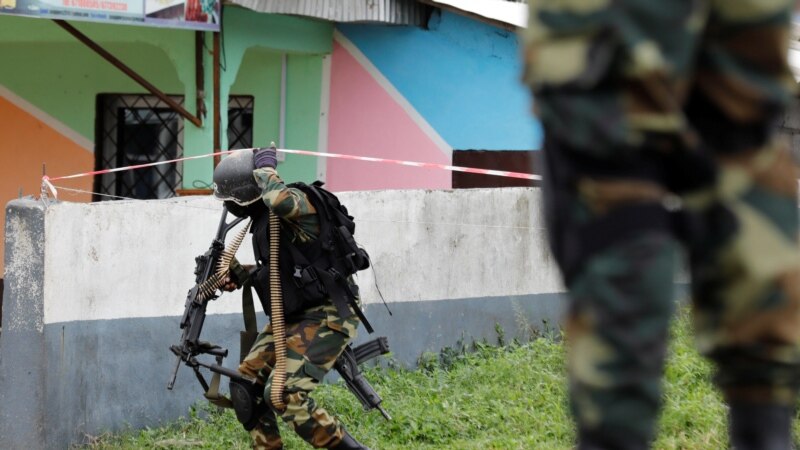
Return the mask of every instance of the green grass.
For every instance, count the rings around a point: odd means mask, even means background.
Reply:
[[[419,370],[369,368],[366,375],[384,399],[384,406],[394,416],[391,422],[385,421],[378,412],[364,413],[355,399],[340,382],[323,386],[314,394],[319,403],[339,417],[353,435],[374,449],[564,449],[573,447],[574,427],[570,420],[565,384],[564,349],[557,339],[535,336],[529,343],[492,346],[482,343],[446,351],[439,355],[422,355]],[[694,350],[688,324],[688,313],[684,310],[675,321],[665,382],[665,404],[660,423],[660,431],[655,449],[718,449],[727,447],[725,409],[720,396],[709,382],[711,368]],[[241,428],[231,411],[219,411],[209,406],[200,406],[186,418],[167,427],[100,436],[88,447],[98,449],[183,448],[250,449],[249,436]],[[284,426],[282,432],[286,449],[310,448]]]

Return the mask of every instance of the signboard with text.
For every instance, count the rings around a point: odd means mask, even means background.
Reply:
[[[78,20],[174,28],[219,31],[220,0],[0,0],[0,14],[16,15],[51,19]]]

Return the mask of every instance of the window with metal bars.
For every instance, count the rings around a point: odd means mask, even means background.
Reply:
[[[183,137],[184,119],[153,95],[102,94],[97,97],[95,170],[103,170],[175,159],[183,156]],[[94,201],[114,199],[118,197],[142,199],[158,199],[174,197],[182,184],[182,163],[175,163],[96,175],[94,179]],[[231,96],[229,101],[228,132],[229,149],[252,148],[253,136],[253,112],[254,98],[250,96]],[[182,105],[184,96],[170,96]]]
[[[98,95],[95,164],[97,170],[103,170],[175,159],[183,156],[183,137],[184,119],[156,97],[149,95],[112,95]],[[161,165],[98,175],[94,179],[94,200],[109,200],[114,196],[141,199],[153,199],[173,197],[182,180],[182,164]],[[172,96],[179,103],[183,102],[183,96]]]
[[[229,96],[228,113],[228,124],[227,133],[229,150],[248,148],[253,148],[253,130],[254,96]]]

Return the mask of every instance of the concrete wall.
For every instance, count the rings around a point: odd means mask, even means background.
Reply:
[[[194,257],[207,249],[219,219],[220,205],[211,198],[183,198],[170,200],[89,204],[65,203],[45,208],[34,200],[17,200],[7,206],[5,315],[0,343],[0,448],[64,448],[91,435],[128,426],[153,426],[185,414],[189,406],[203,397],[190,369],[182,367],[174,392],[165,388],[175,360],[167,348],[179,339],[178,323],[187,291],[193,282]],[[545,247],[537,189],[507,189],[448,191],[384,191],[343,193],[341,197],[358,220],[357,239],[370,251],[375,269],[359,275],[366,312],[379,334],[388,336],[397,361],[412,366],[420,354],[474,339],[496,340],[495,323],[503,327],[508,337],[528,334],[528,327],[557,321],[562,308],[560,279]],[[232,350],[226,365],[236,367],[239,331],[242,327],[240,293],[232,293],[211,304],[202,337]],[[394,316],[388,316],[376,292],[374,273]],[[249,238],[238,254],[245,263],[253,260]],[[362,328],[360,339],[368,338]]]

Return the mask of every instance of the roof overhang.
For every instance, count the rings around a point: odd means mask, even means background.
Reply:
[[[234,4],[255,11],[263,13],[282,14],[301,16],[336,22],[366,22],[399,25],[407,25],[420,26],[424,25],[427,18],[425,6],[414,0],[226,0],[226,4]]]
[[[422,3],[448,10],[506,29],[512,29],[525,28],[527,25],[528,13],[528,6],[527,2],[521,1],[497,0],[418,0]]]
[[[796,16],[794,21],[792,27],[788,58],[789,64],[796,80],[800,83],[800,22]]]

